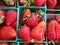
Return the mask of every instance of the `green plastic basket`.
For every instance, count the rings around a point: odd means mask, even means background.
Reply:
[[[16,10],[18,12],[18,9],[16,8],[0,8],[0,10],[6,10],[4,11],[11,10]],[[17,42],[16,37],[15,39],[9,40],[0,40],[0,42]],[[17,29],[16,27],[16,31],[17,33]],[[18,13],[16,14],[18,15]]]
[[[18,11],[18,15],[17,18],[18,16],[17,21],[17,33],[18,31],[18,30],[21,26],[20,22],[20,18],[21,14],[24,9],[29,8],[32,12],[32,10],[36,10],[40,9],[44,11],[45,15],[44,13],[44,17],[43,20],[46,21],[45,17],[46,19],[46,10],[45,12],[46,8],[44,7],[19,7]],[[17,40],[22,41],[20,42],[24,41],[24,40],[18,37],[18,33],[17,35]],[[42,39],[45,40],[47,38]]]
[[[43,42],[44,45],[48,45],[47,42]],[[18,45],[22,45],[23,43],[18,42]],[[31,43],[30,43],[28,44],[33,44]]]

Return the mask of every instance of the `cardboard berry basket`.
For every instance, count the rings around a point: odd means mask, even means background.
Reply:
[[[19,7],[18,15],[17,22],[17,31],[18,33],[18,30],[21,26],[20,19],[21,14],[23,10],[28,8],[29,9],[32,11],[41,9],[44,13],[43,19],[46,23],[46,18],[45,20],[46,16],[46,8],[44,7]],[[27,42],[23,40],[24,39],[19,38],[18,34],[17,32],[17,39],[19,42]],[[43,41],[47,39],[45,38],[43,38]]]
[[[5,7],[12,8],[16,8],[17,4],[17,0],[16,0],[15,4],[12,6],[6,6],[8,5],[4,6],[0,6],[0,8],[7,8]]]
[[[17,14],[18,17],[18,8],[0,8],[0,10],[8,11],[9,10],[16,10]],[[16,37],[14,39],[8,40],[1,40],[0,38],[0,42],[17,42]],[[17,28],[15,30],[17,33]],[[17,22],[17,19],[16,20]]]
[[[41,6],[37,6],[33,5],[29,6],[22,6],[21,3],[20,5],[18,0],[17,0],[17,7],[21,7],[19,6],[24,7],[45,7],[46,5],[46,3]]]
[[[33,45],[31,44],[35,44],[37,43],[24,43],[26,44]],[[18,45],[20,45],[25,44],[23,43],[18,42]],[[48,45],[47,42],[43,42],[44,45]]]

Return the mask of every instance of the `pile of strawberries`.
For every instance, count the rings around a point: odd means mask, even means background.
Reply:
[[[34,6],[32,5],[37,6],[42,6],[46,3],[47,4],[47,8],[52,9],[53,8],[57,8],[55,7],[59,8],[60,6],[60,0],[19,0],[19,4],[25,6]]]
[[[0,0],[0,6],[14,6],[16,2],[16,0]]]
[[[20,15],[20,20],[21,26],[18,30],[18,36],[24,40],[28,42],[31,42],[29,41],[33,42],[39,40],[41,41],[44,37],[45,31],[45,26],[46,28],[45,23],[43,20],[44,12],[41,10],[34,10],[34,14],[33,11],[32,13],[30,9],[24,9],[22,12],[21,17]]]
[[[12,42],[14,43],[10,42],[0,42],[0,45],[17,45],[17,43],[16,43]]]
[[[0,40],[6,40],[15,39],[16,35],[16,24],[17,12],[15,10],[11,10],[3,11],[5,10],[0,10]]]

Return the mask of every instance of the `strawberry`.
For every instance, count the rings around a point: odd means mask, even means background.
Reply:
[[[37,18],[36,14],[32,14],[28,20],[27,21],[27,25],[30,26],[34,27],[35,26],[38,24],[38,16]]]
[[[60,5],[60,0],[57,0],[57,4]]]
[[[26,26],[22,26],[18,31],[18,36],[23,39],[27,41],[28,42],[30,42],[31,38],[30,37],[30,27]]]
[[[23,45],[30,45],[28,43],[24,43]]]
[[[31,13],[30,9],[24,9],[21,15],[21,24],[25,24],[26,22],[26,18],[30,17]]]
[[[38,6],[42,6],[46,1],[47,0],[33,0],[35,1],[35,5]]]
[[[14,10],[10,10],[6,12],[6,25],[9,25],[15,21],[17,17],[17,12]]]
[[[9,43],[9,45],[18,45],[15,43],[11,43],[13,42]]]
[[[56,4],[57,4],[57,0],[47,0],[47,6],[50,10],[50,8],[55,8]]]
[[[60,16],[56,16],[56,21],[59,22],[60,22]]]
[[[0,42],[0,45],[8,45],[8,43],[6,42]]]
[[[7,4],[5,5],[12,6],[15,4],[16,0],[2,0]]]
[[[4,10],[0,10],[0,24],[2,24],[5,20],[5,11]]]
[[[37,25],[32,29],[31,33],[31,37],[37,40],[42,40],[44,38],[45,28],[45,22],[43,21]]]
[[[0,39],[5,40],[14,39],[16,36],[16,32],[14,28],[10,26],[4,26],[0,31]]]
[[[16,22],[14,22],[10,25],[16,29]]]
[[[45,45],[42,43],[34,43],[31,45]]]

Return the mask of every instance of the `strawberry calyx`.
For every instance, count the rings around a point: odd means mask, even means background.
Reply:
[[[37,16],[42,17],[43,17],[44,13],[42,10],[37,10],[36,12]]]
[[[12,0],[3,0],[5,1],[7,5],[14,5],[14,1]]]
[[[3,23],[3,21],[2,21],[4,17],[5,16],[0,15],[0,23]]]

